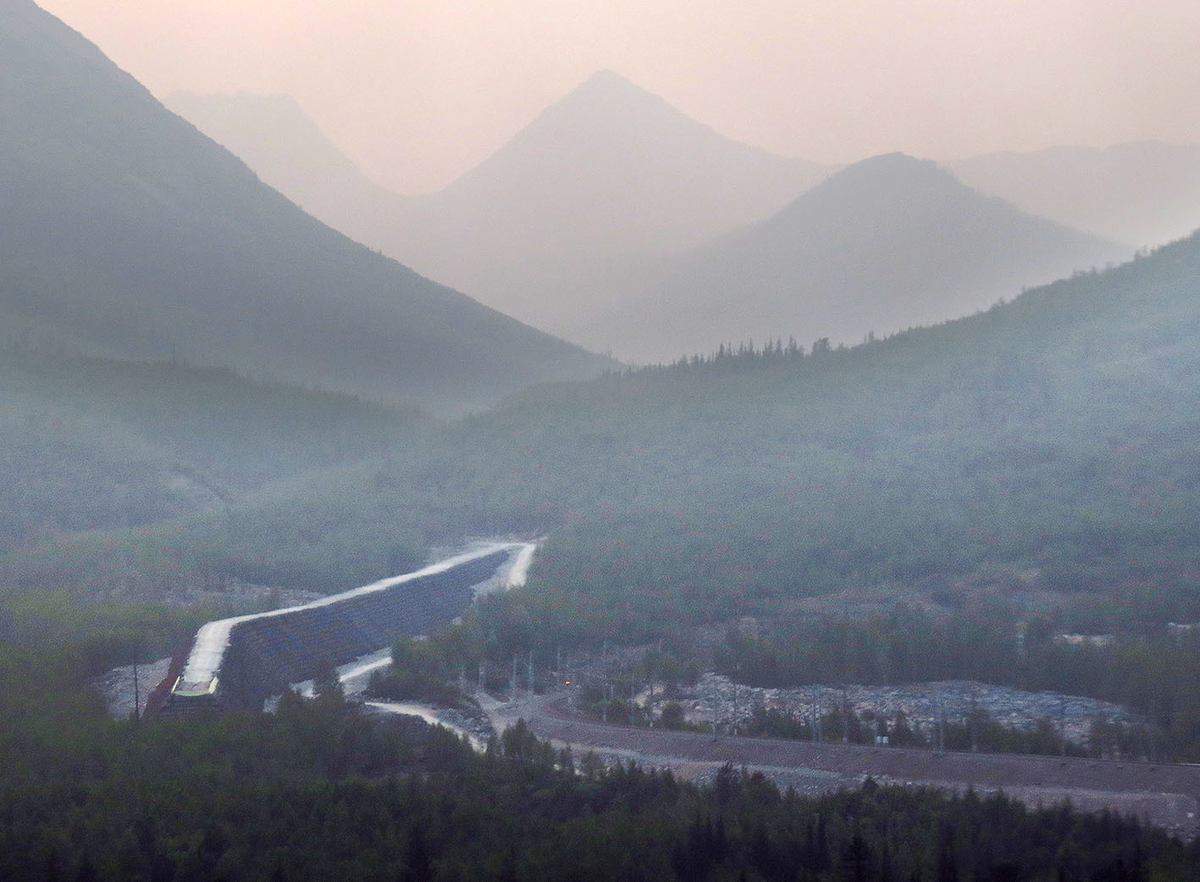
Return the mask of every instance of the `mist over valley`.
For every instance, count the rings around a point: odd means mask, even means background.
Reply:
[[[1200,382],[1200,148],[1132,135],[1117,146],[998,151],[945,161],[891,150],[831,163],[792,158],[730,138],[605,65],[521,124],[501,147],[438,190],[401,195],[378,183],[286,92],[175,90],[162,103],[83,35],[29,0],[0,1],[0,848],[3,879],[1174,879],[1200,879]],[[367,47],[365,24],[347,10],[341,24]]]

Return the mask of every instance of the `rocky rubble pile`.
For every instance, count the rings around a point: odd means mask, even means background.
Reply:
[[[844,700],[861,719],[881,718],[893,722],[902,712],[911,727],[930,732],[940,718],[956,722],[965,721],[974,710],[983,711],[1000,725],[1023,731],[1032,731],[1040,720],[1050,720],[1062,726],[1068,739],[1083,744],[1094,721],[1099,720],[1124,727],[1145,722],[1138,716],[1120,705],[1089,698],[1046,692],[1031,692],[974,681],[956,680],[907,684],[899,686],[875,686],[815,684],[791,689],[762,688],[736,684],[725,676],[708,673],[693,687],[682,689],[680,701],[687,719],[711,725],[715,717],[719,729],[746,724],[756,706],[802,720],[811,719],[818,707],[822,715],[838,712]]]

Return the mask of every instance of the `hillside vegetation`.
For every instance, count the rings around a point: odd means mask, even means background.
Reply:
[[[629,763],[607,769],[594,755],[578,757],[537,740],[521,724],[493,740],[481,756],[442,728],[427,732],[365,717],[330,690],[309,703],[285,695],[276,714],[204,716],[170,720],[112,721],[104,718],[98,702],[69,677],[70,655],[0,650],[0,675],[13,686],[0,695],[0,710],[9,724],[0,735],[0,875],[11,880],[116,879],[429,880],[772,880],[913,879],[1196,879],[1199,848],[1110,813],[1088,815],[1065,806],[1029,809],[1002,794],[957,796],[871,783],[861,789],[813,798],[778,790],[762,776],[724,766],[707,788]]]
[[[1200,762],[1200,232],[1113,269],[1083,271],[955,321],[874,337],[849,349],[817,321],[799,342],[765,319],[767,337],[650,368],[626,370],[484,307],[322,226],[157,102],[89,43],[26,0],[0,0],[0,546],[0,880],[611,880],[1037,880],[1200,880],[1200,848],[1129,817],[1023,805],[1007,797],[874,783],[809,798],[726,763],[708,786],[540,742],[521,721],[477,750],[445,731],[347,702],[330,662],[308,701],[286,690],[272,712],[110,719],[95,686],[115,666],[181,656],[204,620],[285,605],[406,571],[477,536],[542,536],[526,586],[484,594],[447,628],[393,649],[393,675],[372,680],[380,695],[449,700],[485,677],[573,671],[578,702],[614,724],[648,719],[632,700],[645,682],[667,688],[662,723],[693,728],[673,687],[711,671],[763,687],[965,679],[1093,696],[1128,705],[1115,720],[1094,719],[1087,753],[1132,762]],[[473,249],[494,292],[554,276],[564,255],[628,274],[631,241],[683,242],[720,224],[723,191],[752,194],[731,216],[779,196],[783,182],[824,172],[727,142],[607,73],[540,117],[510,146],[443,194],[450,267]],[[844,298],[896,327],[945,315],[938,293],[977,299],[1015,252],[1045,256],[1047,236],[1089,252],[1098,243],[970,193],[933,166],[888,156],[865,170],[902,170],[907,184],[885,189],[859,166],[756,230],[767,242],[731,237],[675,281],[707,320],[750,288],[787,299],[805,272],[792,258],[836,255],[865,271]],[[992,749],[1068,751],[1065,699],[1059,731],[1044,717],[1024,735],[972,710],[943,743]],[[812,735],[800,718],[756,707],[757,733]],[[664,339],[678,299],[639,315],[636,328]],[[905,749],[924,743],[921,732],[871,711]],[[842,702],[841,735],[857,742],[872,735]],[[588,135],[633,106],[613,143]],[[827,198],[858,186],[884,204]],[[620,211],[576,218],[611,195]],[[853,231],[853,248],[816,233]]]
[[[226,369],[193,367],[171,362],[143,363],[81,358],[14,345],[0,351],[0,445],[6,453],[0,465],[0,550],[13,549],[44,538],[96,529],[136,527],[197,512],[219,512],[272,481],[385,452],[418,429],[428,419],[413,409],[401,411],[365,402],[347,395],[248,380]]]
[[[334,587],[377,574],[379,556],[342,553],[365,537],[406,536],[424,545],[473,532],[546,530],[551,536],[534,577],[629,634],[661,620],[701,621],[757,612],[779,614],[813,595],[891,583],[939,584],[995,566],[1036,569],[1063,590],[1134,591],[1148,579],[1165,580],[1163,615],[1193,616],[1197,461],[1191,440],[1197,429],[1197,239],[1188,239],[1109,272],[1080,274],[973,317],[844,350],[819,341],[808,354],[784,345],[529,391],[490,413],[432,430],[401,450],[252,498],[198,525],[171,528],[183,568],[202,567],[219,534],[261,560],[294,559],[287,571],[309,583]],[[27,579],[60,555],[43,547],[19,568]]]
[[[717,636],[711,660],[764,683],[797,680],[822,670],[886,680],[925,675],[1027,680],[1056,630],[1117,634],[1125,642],[1095,659],[1094,673],[1064,662],[1054,683],[1149,706],[1182,755],[1200,749],[1200,708],[1184,687],[1190,654],[1167,654],[1166,622],[1199,622],[1200,388],[1200,238],[1191,237],[1111,270],[1082,272],[967,318],[843,348],[820,339],[727,349],[671,365],[528,389],[488,412],[446,423],[419,421],[359,401],[171,364],[116,365],[49,355],[17,335],[7,362],[9,414],[0,424],[12,451],[0,488],[5,495],[0,584],[44,598],[168,603],[237,581],[322,591],[348,588],[413,566],[426,548],[504,532],[547,535],[526,589],[481,610],[476,621],[488,653],[577,645],[674,639],[688,629]],[[813,623],[857,621],[836,647],[804,640]],[[917,660],[911,634],[976,634],[974,643],[947,638]],[[1025,660],[1012,656],[1022,621],[1032,635]]]

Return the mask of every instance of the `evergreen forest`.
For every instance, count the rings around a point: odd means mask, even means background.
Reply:
[[[578,691],[605,723],[704,730],[673,701],[654,720],[633,701],[640,687],[671,691],[715,671],[741,689],[962,680],[1113,701],[1139,720],[1136,729],[1094,727],[1086,746],[1045,724],[1025,732],[976,716],[943,732],[947,749],[1074,754],[1151,764],[1200,762],[1200,233],[1108,267],[1084,270],[961,318],[839,345],[818,328],[805,338],[733,339],[668,363],[631,368],[535,330],[343,237],[261,182],[242,162],[169,111],[85,39],[27,0],[0,0],[0,479],[0,882],[267,880],[785,880],[789,882],[1187,882],[1200,879],[1200,844],[1111,811],[1022,802],[1010,794],[867,780],[836,792],[800,792],[748,768],[670,771],[561,749],[536,737],[532,715],[476,748],[442,728],[375,713],[323,673],[310,701],[285,691],[273,712],[111,718],[96,681],[114,668],[181,657],[199,626],[216,618],[283,607],[412,571],[483,539],[537,540],[526,584],[479,598],[448,627],[395,647],[393,670],[375,677],[369,696],[464,705],[528,658],[528,693],[562,660],[622,680],[620,696],[589,683]],[[812,739],[813,723],[756,708],[744,735]],[[813,720],[855,743],[873,739],[863,719]],[[720,275],[699,270],[672,283],[672,295],[689,300]],[[863,276],[864,297],[897,282],[886,265]],[[927,747],[927,737],[895,726],[897,746]],[[780,298],[806,280],[804,267],[780,276]],[[833,202],[817,204],[805,229],[823,228]],[[904,228],[894,242],[925,241],[924,229]],[[947,187],[962,189],[939,169],[915,163]]]

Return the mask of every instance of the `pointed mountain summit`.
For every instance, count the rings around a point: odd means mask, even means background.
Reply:
[[[433,236],[422,241],[414,230],[413,265],[481,296],[486,302],[532,320],[539,315],[554,329],[651,277],[662,257],[694,247],[711,238],[770,215],[830,173],[826,166],[777,156],[732,140],[679,112],[666,101],[610,71],[602,71],[547,108],[495,154],[428,200]]]
[[[619,252],[664,251],[690,247],[737,226],[767,217],[828,173],[828,169],[812,163],[782,158],[727,138],[676,110],[666,101],[608,70],[592,76],[560,101],[545,110],[493,156],[449,186],[439,197],[442,212],[461,211],[460,223],[508,220],[503,228],[509,243],[501,247],[525,252],[574,250]]]
[[[308,119],[294,119],[299,107],[281,108],[275,98],[215,95],[201,100],[171,98],[172,106],[201,129],[239,155],[267,181],[328,224],[422,272],[548,330],[574,325],[601,304],[612,303],[662,275],[675,255],[747,223],[767,218],[831,172],[830,167],[780,157],[726,138],[616,73],[602,70],[542,112],[493,155],[440,192],[405,198],[347,175],[345,156],[330,156],[329,142]]]
[[[1010,204],[972,191],[935,163],[893,154],[867,159],[832,176],[773,217],[694,251],[676,275],[602,319],[585,340],[612,347],[617,356],[646,361],[673,359],[683,354],[714,351],[720,343],[795,337],[804,343],[819,338],[855,344],[870,332],[880,334],[957,317],[1019,294],[1022,288],[1129,256],[1132,249],[1023,213]]]
[[[76,351],[129,358],[180,358],[196,364],[222,364],[250,374],[331,387],[387,400],[413,398],[448,407],[481,403],[534,381],[586,375],[603,368],[603,360],[528,328],[351,241],[315,220],[259,180],[242,162],[170,112],[84,38],[27,0],[8,0],[0,6],[0,238],[0,321],[8,333],[47,339]]]

